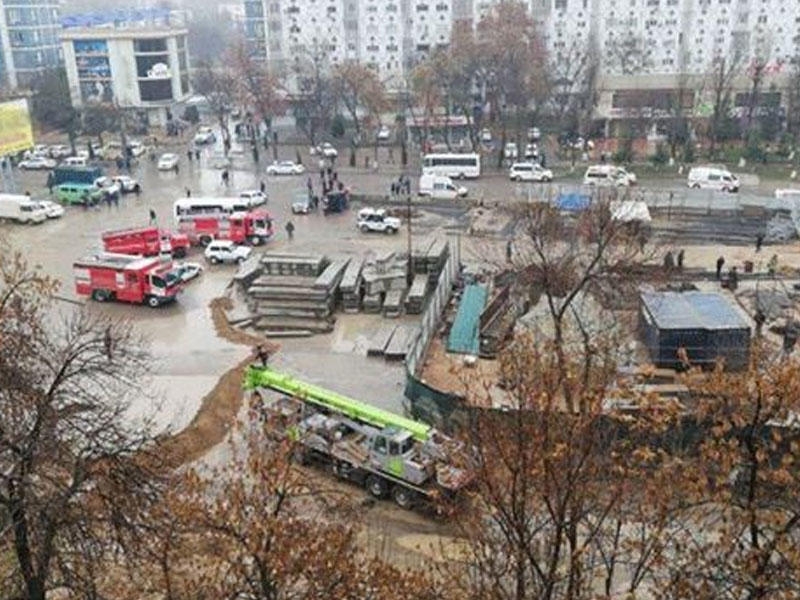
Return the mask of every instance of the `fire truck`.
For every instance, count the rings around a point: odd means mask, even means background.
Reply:
[[[178,217],[178,230],[187,235],[191,243],[205,246],[214,240],[229,240],[239,243],[248,242],[253,245],[261,245],[270,239],[273,234],[272,221],[270,215],[264,211],[243,212],[188,215],[182,215]]]
[[[135,255],[154,256],[161,254],[170,254],[178,259],[186,256],[190,244],[188,236],[155,227],[141,227],[121,230],[109,231],[102,233],[103,246],[106,252]]]
[[[77,295],[90,296],[94,301],[103,302],[113,300],[138,304],[146,304],[153,308],[175,300],[181,289],[181,278],[174,270],[171,262],[163,262],[157,257],[147,257],[110,253],[101,253],[74,261],[73,268]]]

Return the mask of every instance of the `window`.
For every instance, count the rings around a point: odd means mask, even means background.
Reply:
[[[164,38],[158,38],[156,39],[144,39],[134,40],[134,51],[137,53],[163,52],[167,52],[167,40]]]
[[[374,443],[374,450],[379,453],[383,454],[387,454],[387,442],[385,438],[381,436],[376,436]]]

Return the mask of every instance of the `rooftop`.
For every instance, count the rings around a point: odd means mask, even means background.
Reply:
[[[742,329],[751,327],[738,308],[722,295],[717,293],[688,291],[690,292],[645,292],[641,294],[641,301],[649,315],[660,329],[684,330],[689,329]]]

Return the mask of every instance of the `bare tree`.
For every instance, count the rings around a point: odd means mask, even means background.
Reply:
[[[214,64],[209,61],[203,61],[196,68],[193,84],[195,91],[206,99],[212,112],[215,116],[221,130],[226,156],[230,148],[231,138],[229,126],[229,116],[236,99],[236,91],[240,83],[231,70]]]
[[[76,596],[95,597],[101,562],[136,550],[147,506],[159,496],[158,458],[151,453],[155,437],[148,421],[133,426],[128,410],[131,398],[148,396],[144,388],[149,363],[146,348],[130,324],[93,316],[85,311],[75,311],[58,320],[49,314],[55,284],[25,263],[21,257],[4,247],[0,264],[0,516],[0,555],[11,560],[11,569],[0,584],[2,590],[18,590],[9,597],[43,600],[55,589],[66,589]]]
[[[552,94],[549,102],[551,111],[558,123],[561,134],[571,134],[570,137],[587,134],[586,127],[596,103],[596,88],[599,60],[594,49],[592,39],[582,44],[576,41],[563,51],[559,51],[550,56],[549,81],[552,87]]]
[[[740,54],[736,53],[729,57],[718,56],[712,61],[711,70],[706,80],[709,86],[712,108],[708,131],[708,135],[710,143],[709,154],[714,156],[718,143],[726,137],[726,129],[729,125],[732,102],[733,84],[740,71],[742,59]]]
[[[800,140],[800,53],[791,61],[789,78],[787,88],[787,109],[786,114],[787,118],[786,123],[787,130],[794,140],[795,144]]]
[[[297,85],[297,94],[293,106],[294,114],[297,126],[306,136],[313,147],[317,144],[318,137],[329,125],[336,102],[334,96],[328,61],[329,43],[316,41],[311,45],[305,47],[305,51],[300,55],[294,65],[294,75]]]

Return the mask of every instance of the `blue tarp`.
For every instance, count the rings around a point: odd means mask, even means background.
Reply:
[[[488,293],[484,286],[477,284],[472,284],[465,287],[460,301],[455,320],[451,329],[447,345],[447,352],[474,355],[478,355],[480,348],[480,333],[479,329],[480,317],[485,307]]]
[[[562,193],[557,196],[555,204],[558,209],[564,211],[577,212],[582,211],[588,208],[591,202],[590,196],[577,193]]]

